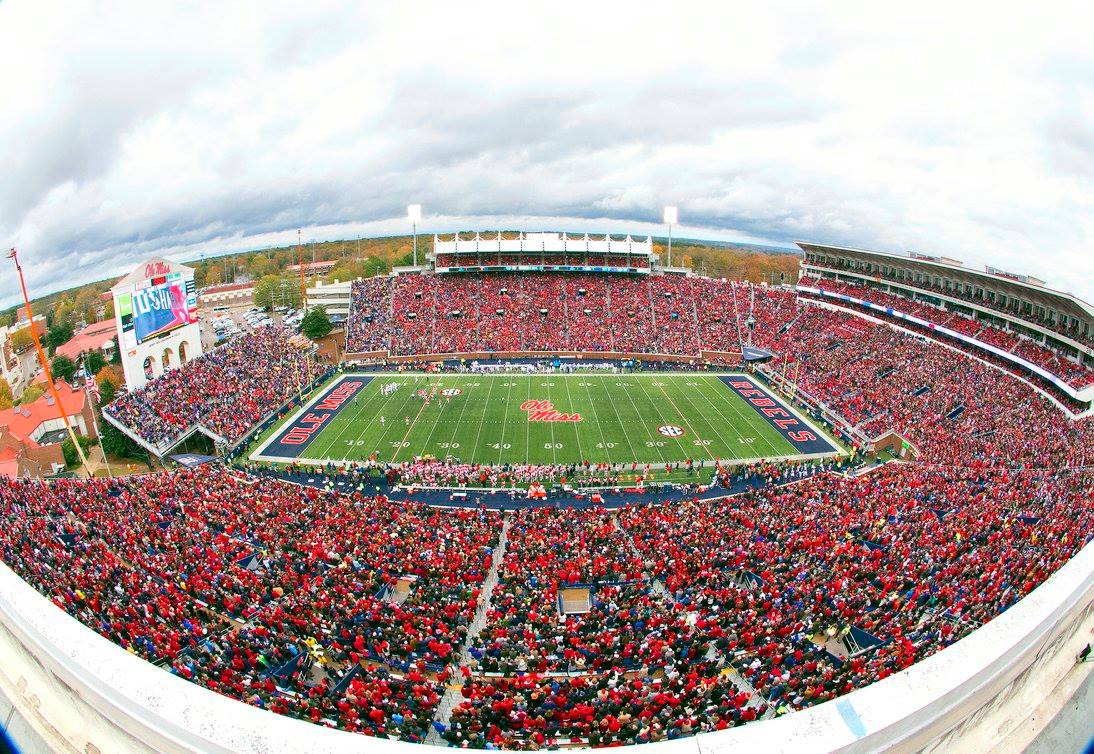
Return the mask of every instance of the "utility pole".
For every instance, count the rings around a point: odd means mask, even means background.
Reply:
[[[108,478],[113,478],[112,472],[106,452],[102,442],[102,438],[97,420],[97,412],[94,400],[95,391],[91,390],[90,385],[92,378],[87,366],[87,359],[86,354],[82,357],[83,365],[83,370],[86,376],[85,383],[85,392],[91,408],[92,422],[95,433],[99,441],[99,446],[107,473]]]
[[[672,265],[672,226],[678,222],[678,208],[675,206],[665,206],[663,216],[664,221],[668,227],[667,265],[670,269]]]
[[[301,308],[306,310],[306,290],[305,273],[303,264],[301,230],[298,229],[298,236],[297,255],[300,283]]]
[[[42,347],[34,322],[34,317],[23,274],[17,255],[17,250],[13,247],[7,256],[14,261],[20,282],[31,334],[53,398],[59,415],[62,420],[84,468],[88,469],[87,459],[66,414],[59,394],[56,388],[49,365]]]
[[[413,246],[413,265],[417,268],[417,244],[416,240],[417,234],[417,224],[421,221],[422,215],[422,209],[420,204],[408,205],[408,221],[412,224]]]

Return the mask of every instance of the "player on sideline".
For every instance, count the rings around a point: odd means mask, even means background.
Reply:
[[[384,427],[386,423],[385,420],[385,418],[382,414],[380,417],[380,422],[382,427]]]

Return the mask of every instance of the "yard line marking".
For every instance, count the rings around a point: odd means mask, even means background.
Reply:
[[[737,409],[737,401],[728,400],[728,396],[718,393],[715,384],[709,376],[696,377],[697,385],[695,391],[686,391],[682,393],[685,400],[702,415],[700,408],[692,398],[692,394],[701,398],[721,419],[724,426],[727,430],[732,429],[739,444],[743,436],[742,431],[747,428],[755,430],[750,423],[750,417]],[[716,428],[714,428],[722,447],[726,449],[727,460],[748,457],[739,453],[739,448],[730,444],[725,439],[726,434],[718,434]],[[722,406],[728,406],[733,412],[736,420],[730,417],[722,410]],[[714,395],[719,401],[712,400],[706,388],[709,384],[715,391]],[[759,439],[764,439],[762,432]]]
[[[531,421],[526,421],[526,433],[525,456],[530,457],[530,435]],[[531,399],[531,377],[526,378],[528,386],[528,394],[526,400]]]
[[[438,389],[436,395],[432,396],[432,400],[435,400],[437,411],[437,415],[430,427],[430,431],[421,449],[424,455],[438,426],[447,423],[447,419],[441,418],[447,414],[446,409],[451,404],[445,401],[441,393],[445,389],[450,386],[448,378],[441,377],[438,381]],[[455,422],[457,431],[459,427],[459,419]],[[463,402],[463,409],[466,410],[466,402]],[[435,454],[435,457],[441,457]],[[451,450],[450,446],[447,450]]]
[[[703,437],[696,431],[685,413],[680,410],[664,388],[663,385],[658,384],[657,386],[673,408],[679,414],[682,421],[689,427],[696,440],[701,441],[708,439]],[[704,445],[700,442],[696,447],[703,449],[712,460],[717,460],[708,445]],[[686,399],[687,390],[683,390],[679,393]],[[693,454],[689,452],[686,457],[690,458]],[[694,410],[695,406],[689,401],[689,404]],[[674,384],[680,381],[675,379]],[[660,380],[655,381],[660,383]],[[687,452],[687,447],[684,451]]]
[[[610,400],[605,401],[611,408],[616,417],[616,424],[620,429],[630,451],[632,458],[637,458],[632,444],[629,435],[619,414],[615,407],[614,401]],[[586,382],[586,387],[594,413],[597,417],[598,425],[599,423],[599,417],[595,408],[597,401],[593,399],[590,388],[592,382]],[[601,433],[603,438],[603,430],[601,424]],[[613,375],[604,375],[608,377]]]
[[[660,421],[664,423],[664,417],[656,403],[649,399],[649,395],[645,390],[642,384],[643,379],[632,374],[632,377],[642,390],[647,401],[657,413]],[[632,406],[635,410],[636,420],[640,425],[645,426],[643,415],[635,403],[627,384],[620,384],[627,396]],[[657,446],[655,442],[664,442],[659,440],[652,440],[647,443],[653,443],[652,447],[655,449],[660,457],[659,464],[669,463],[672,461],[666,461],[664,453],[660,448],[665,446]],[[676,441],[679,449],[684,452],[678,439]],[[620,383],[624,383],[621,378]]]
[[[392,457],[391,461],[394,462],[396,457],[403,448],[403,443],[405,443],[410,434],[413,430],[420,416],[425,409],[426,405],[424,399],[418,413],[412,421],[400,443]]]
[[[356,411],[348,419],[346,426],[342,428],[326,448],[320,453],[324,456],[328,456],[346,432],[357,427],[357,419],[364,410],[369,407],[376,396],[367,396],[363,405],[358,406]],[[374,414],[373,419],[380,414],[389,399],[380,395],[381,399],[376,401],[377,410]],[[374,377],[358,397],[364,397],[363,395],[374,383],[379,384],[378,379]],[[352,446],[348,452],[340,459],[345,461],[357,446]],[[361,440],[363,435],[358,434],[354,442]]]
[[[504,444],[505,430],[509,423],[508,417],[510,405],[512,389],[516,382],[509,381],[502,423],[502,428],[501,437],[498,444],[499,453],[498,460],[498,465],[501,465],[504,448]],[[525,448],[525,455],[527,452],[527,448]]]
[[[554,422],[548,422],[551,435],[552,463],[557,463],[557,459],[556,444],[554,430]],[[547,399],[550,404],[551,401],[550,391],[551,381],[549,375],[544,383],[547,389]]]
[[[414,382],[408,385],[408,392],[400,406],[400,413],[406,410],[407,406],[414,400],[420,386],[416,375]],[[397,434],[397,423],[393,422],[390,430],[385,429],[382,434],[382,441],[390,444],[396,444],[388,439],[388,433],[393,431]],[[402,443],[406,441],[405,436],[402,441],[398,441],[397,449],[397,454],[403,451]],[[426,377],[426,385],[428,385],[428,377]]]
[[[308,447],[308,452],[315,450],[325,457],[329,456],[337,441],[346,430],[354,427],[354,421],[350,417],[352,404],[337,412],[328,426],[324,427]],[[317,398],[329,387],[357,377],[363,377],[368,375],[343,375],[318,389],[315,394]],[[348,422],[333,436],[335,440],[328,440],[326,445],[321,445],[323,436],[332,431],[342,422]],[[375,378],[371,378],[369,382],[354,397],[355,401],[365,395],[371,385],[375,382]]]
[[[473,452],[478,453],[479,449],[479,441],[486,412],[492,406],[490,399],[494,382],[491,380],[489,384],[488,392],[485,405],[486,409],[480,413],[477,432],[473,446]],[[499,441],[499,450],[502,444]]]
[[[727,403],[730,395],[734,398],[731,405],[742,407],[737,412],[745,414],[745,422],[768,450],[771,455],[785,455],[787,451],[780,451],[773,440],[767,439],[772,430],[771,426],[764,418],[759,415],[758,409],[751,406],[737,395],[733,393],[722,383],[720,378],[714,378],[711,383],[712,389],[721,390]],[[791,455],[797,450],[791,446]],[[777,439],[784,439],[779,435]],[[755,380],[751,381],[756,384]]]
[[[575,438],[578,448],[580,461],[586,460],[582,447],[580,437],[580,433],[578,430],[577,423],[573,423]],[[565,387],[567,395],[567,399],[569,404],[569,412],[573,413],[575,408],[574,406],[572,397],[569,390],[568,382],[564,380],[563,383]],[[603,434],[601,430],[602,442],[603,440]]]
[[[377,446],[370,451],[377,453],[378,458],[380,455],[380,448],[382,448],[384,443],[390,442],[388,439],[389,433],[393,431],[397,432],[397,426],[394,420],[392,420],[390,427],[386,426],[381,428],[379,436],[373,439]],[[403,413],[409,403],[413,400],[415,393],[414,383],[401,383],[401,388],[405,388],[401,403],[399,404],[397,413]],[[391,395],[383,399],[381,409],[386,410],[392,403],[394,399]],[[359,439],[363,439],[369,435],[367,429],[362,428],[361,432],[358,436]]]
[[[702,440],[703,438],[697,433],[685,414],[678,408],[662,385],[655,386],[660,390],[668,402],[677,413],[681,421],[685,424],[696,439]],[[693,457],[694,454],[685,446],[680,438],[674,438],[680,450],[684,455],[684,459],[679,459],[682,461]],[[650,403],[655,407],[661,420],[664,421],[665,417],[656,401],[650,399]],[[707,446],[701,446],[712,460],[715,458]],[[652,387],[654,382],[662,382],[661,379],[651,379],[649,381]],[[648,400],[650,398],[643,384],[642,389]]]
[[[743,420],[744,425],[748,427],[759,441],[770,452],[763,455],[784,455],[779,450],[767,437],[771,426],[765,421],[750,407],[746,404],[739,408],[742,403],[735,394],[729,391],[722,383],[720,377],[712,377],[706,382],[722,400],[723,405],[729,405],[736,416]],[[738,427],[718,407],[704,392],[704,398],[727,423]],[[731,395],[734,400],[727,400]],[[721,385],[721,391],[716,387]]]

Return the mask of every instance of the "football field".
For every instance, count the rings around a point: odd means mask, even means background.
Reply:
[[[494,465],[528,463],[671,463],[688,459],[723,460],[830,455],[837,450],[815,427],[748,377],[701,374],[574,374],[418,375],[382,374],[340,376],[320,389],[312,400],[266,439],[250,457],[260,460],[320,463],[375,460],[399,462],[427,456]]]

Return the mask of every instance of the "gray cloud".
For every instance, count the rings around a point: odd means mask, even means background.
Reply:
[[[154,252],[194,256],[287,241],[303,226],[311,237],[400,232],[406,203],[424,203],[427,231],[489,226],[491,222],[597,230],[655,230],[661,204],[676,203],[690,235],[790,243],[796,237],[890,250],[917,249],[1035,274],[1094,299],[1089,251],[1094,230],[1094,99],[1081,5],[1059,9],[1072,23],[1059,25],[1044,8],[991,17],[944,5],[946,24],[925,9],[896,27],[880,8],[800,9],[559,4],[533,14],[512,4],[387,5],[368,9],[336,2],[227,10],[218,3],[181,8],[40,3],[0,4],[0,93],[7,106],[0,128],[0,238],[19,246],[32,287],[41,293],[116,273]],[[0,305],[12,304],[18,292],[12,275],[0,274]]]

